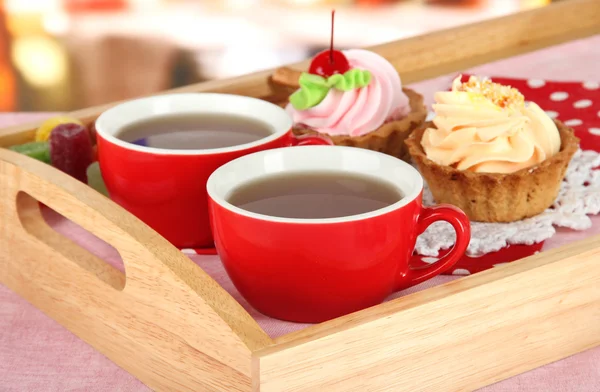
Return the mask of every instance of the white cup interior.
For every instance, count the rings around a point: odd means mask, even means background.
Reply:
[[[403,161],[382,153],[353,147],[333,146],[302,146],[267,150],[247,155],[232,161],[218,168],[210,177],[207,183],[207,190],[210,198],[223,207],[238,214],[254,218],[278,222],[303,223],[334,223],[365,219],[392,211],[409,203],[419,196],[423,187],[422,177],[415,168]],[[263,215],[247,211],[228,203],[227,198],[241,185],[272,175],[287,173],[316,172],[314,171],[350,173],[366,175],[393,185],[404,195],[402,199],[387,207],[367,213],[338,218],[314,219],[286,218]]]
[[[283,108],[263,100],[236,95],[209,93],[182,93],[161,95],[127,101],[111,108],[102,113],[96,121],[96,128],[97,134],[106,140],[127,149],[158,154],[189,155],[214,154],[229,152],[245,149],[260,145],[276,139],[291,129],[292,119]],[[137,122],[167,115],[189,115],[191,114],[217,114],[242,116],[262,121],[270,125],[272,129],[272,135],[253,142],[224,148],[198,150],[175,150],[141,146],[118,139],[115,135],[125,127]]]

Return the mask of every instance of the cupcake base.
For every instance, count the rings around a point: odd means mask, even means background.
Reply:
[[[412,132],[423,124],[427,115],[427,110],[424,104],[423,96],[412,90],[407,88],[403,88],[404,93],[408,96],[411,110],[409,114],[400,120],[387,122],[376,130],[367,134],[355,137],[343,135],[333,136],[322,134],[331,139],[335,145],[355,147],[367,149],[385,153],[404,160],[408,162],[410,158],[405,142],[407,138]],[[294,128],[295,135],[320,134],[319,132],[304,128]]]
[[[439,165],[427,158],[421,144],[422,137],[427,128],[434,127],[433,123],[427,123],[413,133],[406,141],[409,153],[416,164],[421,174],[427,182],[436,202],[452,204],[463,210],[472,221],[487,222],[513,222],[540,214],[552,205],[557,196],[571,158],[578,149],[579,141],[571,128],[556,120],[561,140],[561,148],[559,153],[537,165],[508,174],[494,173],[479,173],[458,170],[450,166]]]

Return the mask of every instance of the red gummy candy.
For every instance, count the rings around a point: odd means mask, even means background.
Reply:
[[[85,127],[78,124],[71,123],[59,125],[52,130],[49,141],[51,164],[58,169],[87,184],[87,168],[93,161],[93,152],[92,143],[89,132]]]

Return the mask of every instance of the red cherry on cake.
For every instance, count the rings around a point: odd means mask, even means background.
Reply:
[[[340,51],[333,49],[334,25],[335,10],[332,11],[331,28],[331,32],[330,49],[321,52],[314,57],[309,68],[309,73],[327,78],[335,74],[343,74],[350,70],[350,65],[344,54]]]
[[[336,74],[343,74],[351,69],[348,60],[342,52],[337,50],[325,50],[316,55],[310,64],[309,73],[321,76],[326,78]]]

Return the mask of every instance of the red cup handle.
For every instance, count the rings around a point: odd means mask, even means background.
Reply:
[[[291,146],[297,146],[320,145],[333,145],[332,141],[328,138],[322,136],[310,135],[305,135],[299,136],[293,135],[292,142]]]
[[[418,235],[422,234],[432,223],[439,221],[445,221],[450,223],[453,227],[456,233],[456,242],[450,252],[434,263],[421,268],[409,268],[407,273],[403,276],[401,287],[397,290],[401,290],[418,284],[434,277],[449,269],[457,263],[464,254],[469,244],[471,236],[470,221],[463,211],[451,205],[438,205],[433,207],[423,207],[422,211],[417,224],[417,231]]]

